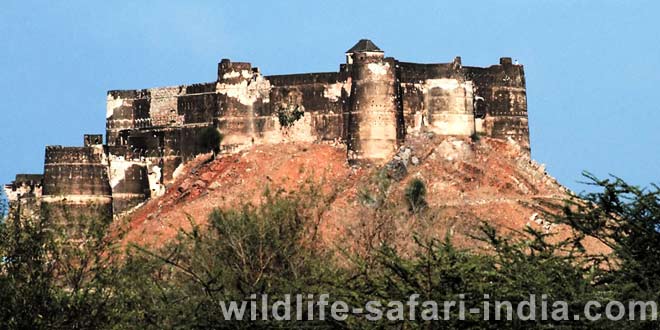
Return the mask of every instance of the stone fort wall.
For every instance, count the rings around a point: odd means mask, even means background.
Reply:
[[[182,164],[206,150],[198,142],[201,131],[211,128],[219,130],[223,135],[221,147],[224,152],[236,151],[258,144],[272,144],[295,141],[315,142],[336,141],[345,143],[348,161],[387,161],[409,134],[426,131],[441,135],[469,136],[479,134],[502,139],[513,139],[529,151],[529,139],[524,69],[509,58],[501,58],[499,64],[484,68],[463,66],[459,56],[449,63],[425,64],[403,62],[387,56],[369,40],[362,40],[346,53],[347,61],[334,72],[265,76],[249,63],[223,60],[219,63],[216,82],[133,90],[114,90],[107,93],[106,124],[106,144],[99,135],[86,135],[83,147],[47,147],[41,204],[71,207],[85,213],[85,205],[94,205],[95,212],[117,214],[127,211],[151,197],[161,195]],[[16,184],[25,185],[17,178]]]

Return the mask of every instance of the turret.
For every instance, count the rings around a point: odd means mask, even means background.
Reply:
[[[222,59],[218,66],[218,83],[235,84],[245,80],[249,80],[253,77],[253,73],[258,73],[258,68],[252,68],[251,64],[247,62],[233,62],[228,59]]]
[[[512,62],[511,58],[500,58],[500,65],[495,67],[496,78],[493,85],[493,107],[491,107],[492,120],[492,137],[507,139],[510,138],[515,140],[526,149],[530,148],[527,107],[526,86],[523,66]]]
[[[110,149],[108,153],[109,185],[112,191],[113,214],[118,215],[134,207],[149,198],[151,194],[149,180],[148,161],[141,159],[134,159],[126,146],[117,146]],[[161,179],[162,168],[155,166],[151,166],[157,168],[159,175],[158,179]],[[152,159],[151,163],[159,163]]]
[[[42,210],[49,221],[57,222],[61,224],[73,221],[99,220],[108,221],[112,220],[112,199],[108,176],[108,170],[107,163],[103,148],[100,144],[95,146],[77,147],[47,146],[46,150],[43,183]]]
[[[223,59],[218,66],[218,77],[216,88],[218,109],[215,120],[216,127],[225,134],[223,141],[223,146],[228,149],[238,149],[262,142],[265,138],[263,132],[264,127],[273,126],[272,118],[263,115],[268,113],[269,106],[270,82],[263,77],[257,68],[246,62],[232,62],[227,59]]]
[[[394,59],[384,57],[384,52],[369,40],[363,39],[346,52],[347,60],[352,80],[348,121],[347,143],[349,160],[369,160],[380,161],[389,159],[395,151],[397,143],[397,123],[398,103],[395,72],[396,68]]]
[[[485,68],[469,68],[468,77],[474,80],[476,88],[475,93],[475,109],[477,132],[499,139],[512,139],[516,141],[525,149],[530,150],[525,77],[523,66],[513,62],[508,56],[500,59],[500,64]]]

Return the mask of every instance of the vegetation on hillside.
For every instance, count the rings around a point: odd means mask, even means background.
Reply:
[[[4,218],[8,213],[9,207],[7,197],[4,192],[5,191],[0,191],[0,220]]]
[[[9,329],[130,329],[291,328],[364,329],[375,328],[420,329],[547,329],[551,328],[654,329],[656,323],[624,320],[612,323],[570,319],[562,322],[509,321],[484,321],[482,316],[469,315],[461,322],[457,310],[450,311],[448,321],[425,321],[422,308],[416,309],[414,321],[407,315],[387,315],[397,320],[370,320],[363,315],[352,315],[341,321],[331,319],[293,322],[264,319],[259,309],[256,322],[224,321],[224,312],[228,301],[255,301],[261,294],[268,294],[270,300],[285,299],[287,294],[330,294],[330,301],[343,300],[355,307],[362,306],[368,301],[407,301],[411,294],[419,294],[419,301],[457,300],[460,294],[467,308],[481,305],[486,294],[492,300],[524,301],[531,294],[546,295],[548,301],[567,300],[569,313],[580,313],[582,304],[589,300],[660,300],[660,263],[657,258],[660,247],[660,187],[643,189],[629,185],[618,179],[601,180],[591,177],[593,183],[603,190],[574,198],[561,205],[545,205],[556,222],[567,224],[575,233],[575,239],[553,243],[549,234],[529,228],[518,236],[506,236],[484,223],[479,237],[487,248],[483,251],[467,250],[454,247],[451,237],[437,238],[415,237],[413,253],[402,253],[384,240],[373,243],[364,255],[321,248],[317,231],[325,199],[318,189],[308,185],[296,192],[266,191],[259,205],[247,204],[235,209],[215,210],[203,226],[190,219],[192,226],[160,250],[132,246],[126,250],[115,245],[117,237],[107,238],[107,224],[79,219],[63,228],[47,219],[9,220],[0,224],[0,324]],[[400,204],[411,209],[418,220],[423,221],[426,212],[418,212],[429,207],[424,201],[424,182],[410,181],[403,200],[393,200],[386,192],[389,185],[397,183],[379,175],[377,191],[362,190],[360,199],[376,218],[402,216],[391,205]],[[594,236],[612,249],[612,255],[588,255],[581,243],[586,236]],[[75,238],[65,236],[72,226],[83,228]]]
[[[405,191],[406,202],[408,203],[409,211],[416,213],[420,211],[428,205],[425,199],[426,193],[426,188],[422,180],[416,178],[410,181]]]
[[[220,149],[220,144],[223,138],[223,136],[217,128],[213,127],[207,127],[201,131],[197,142],[199,147],[203,150],[207,152],[211,151],[214,155],[218,153]]]

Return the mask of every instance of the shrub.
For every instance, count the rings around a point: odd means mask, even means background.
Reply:
[[[292,107],[286,108],[280,108],[278,111],[278,115],[279,123],[281,127],[289,127],[298,120],[304,115],[304,111],[299,108],[301,107],[296,105]]]
[[[261,205],[247,204],[239,208],[225,210],[217,209],[210,214],[207,225],[197,225],[191,219],[192,229],[181,233],[177,240],[163,250],[156,252],[144,251],[162,263],[162,271],[171,274],[170,278],[161,283],[161,287],[171,287],[172,300],[179,301],[168,313],[167,327],[198,328],[215,328],[219,325],[229,328],[247,328],[298,327],[295,323],[259,322],[241,325],[236,322],[225,322],[222,310],[223,302],[248,300],[251,294],[269,294],[270,299],[281,298],[286,294],[305,293],[324,293],[323,283],[335,283],[334,276],[338,269],[330,267],[329,257],[322,249],[316,248],[317,240],[314,229],[314,219],[307,214],[307,198],[315,199],[308,191],[306,196],[287,195],[267,192]],[[316,322],[306,322],[303,326],[313,327]]]
[[[409,207],[409,211],[415,213],[419,212],[427,206],[427,203],[425,199],[426,193],[426,188],[424,183],[420,179],[416,178],[410,181],[405,191],[405,196]]]
[[[481,135],[479,133],[475,132],[471,134],[470,137],[473,143],[474,141],[475,143],[480,141],[481,137]]]
[[[383,206],[387,197],[392,181],[390,174],[387,167],[385,167],[375,172],[369,181],[369,185],[360,188],[358,192],[358,199],[362,204],[370,207],[379,208]],[[375,189],[370,189],[371,185],[376,189],[373,191]]]
[[[9,207],[7,197],[4,192],[5,191],[0,191],[0,220],[3,220],[6,215],[7,215],[9,211]]]
[[[215,153],[218,151],[223,137],[221,133],[214,127],[205,127],[200,133],[198,140],[198,145],[202,150],[207,151],[212,151]]]

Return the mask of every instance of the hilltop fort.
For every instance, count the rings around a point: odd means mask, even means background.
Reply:
[[[524,68],[505,56],[495,65],[483,68],[463,66],[459,56],[449,63],[423,64],[404,62],[388,56],[370,40],[363,39],[346,51],[346,61],[334,72],[263,76],[259,69],[246,62],[233,62],[225,58],[219,63],[216,81],[206,83],[134,90],[115,90],[107,92],[106,127],[106,142],[101,135],[85,135],[83,147],[46,146],[43,175],[18,174],[15,181],[4,187],[13,210],[25,216],[47,210],[51,216],[101,216],[110,218],[128,211],[152,197],[162,195],[183,164],[200,154],[208,152],[198,141],[205,130],[218,129],[224,137],[220,148],[223,153],[236,152],[252,146],[288,142],[329,142],[345,144],[347,161],[382,163],[390,159],[409,134],[425,132],[448,136],[481,136],[514,141],[529,153],[529,140]]]

